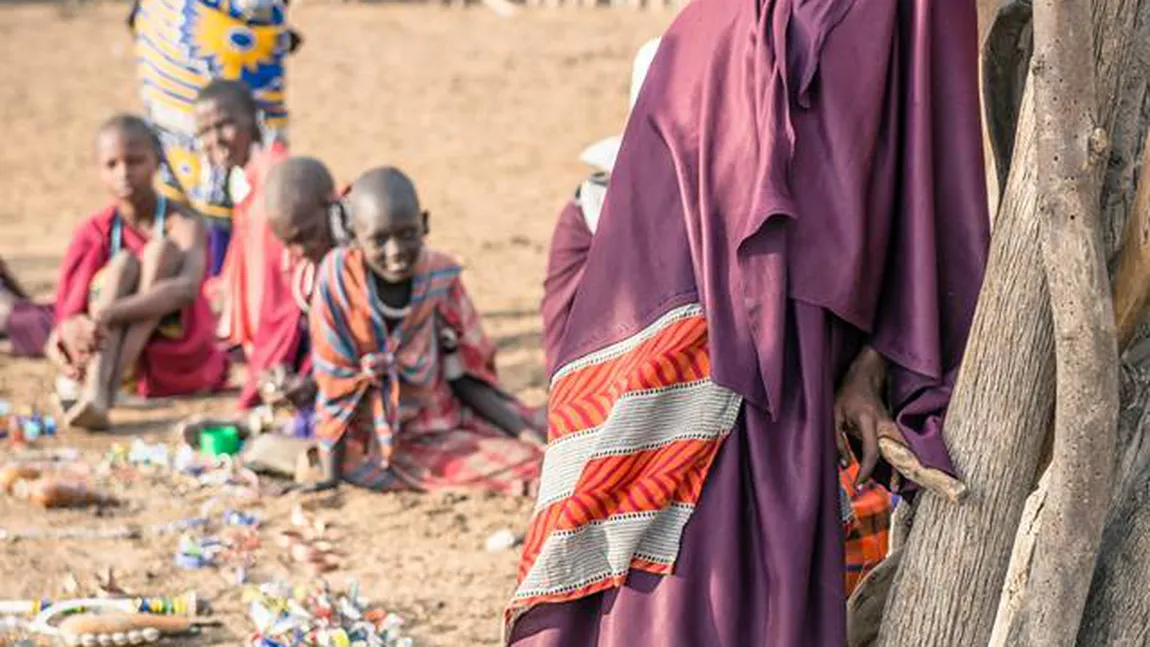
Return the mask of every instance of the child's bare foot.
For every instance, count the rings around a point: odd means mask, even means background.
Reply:
[[[108,412],[85,397],[75,404],[66,414],[65,421],[68,426],[85,429],[91,431],[104,431],[109,429],[111,425],[108,416]]]

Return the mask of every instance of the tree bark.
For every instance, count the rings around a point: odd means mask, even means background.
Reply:
[[[1140,594],[1143,582],[1150,578],[1150,541],[1146,541],[1145,531],[1150,524],[1150,508],[1143,505],[1150,482],[1150,440],[1146,406],[1150,398],[1150,342],[1144,341],[1129,352],[1123,373],[1122,404],[1113,503],[1078,644],[1084,647],[1150,643],[1146,638],[1147,620],[1150,616],[1150,596]],[[1150,227],[1150,147],[1145,134],[1150,123],[1150,76],[1147,72],[1150,51],[1139,57],[1137,50],[1124,76],[1122,96],[1114,126],[1115,135],[1102,203],[1108,223],[1108,250],[1119,249],[1113,289],[1120,350],[1128,348],[1134,339],[1150,293],[1150,252],[1147,233]],[[1008,631],[1026,590],[1037,531],[1032,506],[1040,505],[1046,494],[1046,478],[1029,500],[1017,536],[990,647],[1005,647]],[[1150,43],[1150,3],[1143,3],[1134,44]]]
[[[1150,575],[1150,482],[1144,480],[1117,511],[1125,515],[1124,521],[1109,526],[1103,539],[1104,555],[1094,576],[1095,581],[1085,611],[1077,643],[1078,647],[1143,647],[1150,644],[1150,598],[1145,587]]]
[[[984,132],[987,140],[983,146],[989,148],[985,157],[989,176],[993,181],[993,186],[987,186],[994,205],[1001,197],[1000,192],[1006,185],[1015,142],[1016,129],[1032,51],[1032,0],[1012,0],[999,7],[982,46],[981,74],[984,111]]]
[[[987,644],[1014,534],[1033,475],[1053,399],[1053,347],[1048,296],[1039,252],[1034,179],[1035,157],[1033,111],[1027,107],[1020,118],[1015,159],[995,225],[986,275],[963,364],[943,429],[951,455],[971,491],[963,505],[956,506],[928,493],[922,493],[887,607],[877,644],[881,647],[917,647],[921,645],[964,647]]]
[[[1073,0],[1036,0],[1034,11],[1034,56],[1032,77],[1037,125],[1038,179],[1041,248],[1050,295],[1055,336],[1056,378],[1055,435],[1047,492],[1036,523],[1040,528],[1029,573],[1030,585],[1009,633],[1008,644],[1024,647],[1074,646],[1093,575],[1111,495],[1111,476],[1118,408],[1118,358],[1113,307],[1103,247],[1099,208],[1102,163],[1109,148],[1106,132],[1098,128],[1089,6]]]
[[[988,647],[1008,647],[1008,634],[1021,607],[1030,583],[1030,572],[1035,546],[1039,532],[1039,514],[1045,504],[1049,479],[1049,472],[1045,472],[1037,488],[1026,501],[1021,522],[1017,533],[1011,558],[997,613],[994,627]]]
[[[987,186],[988,210],[992,223],[997,212],[1001,191],[1005,183],[999,179],[1005,176],[1000,165],[998,165],[994,146],[992,125],[994,120],[990,118],[990,98],[985,91],[980,93],[980,110],[984,117],[982,127],[983,149],[985,164],[985,175]],[[980,87],[986,83],[987,70],[985,65],[988,37],[1000,7],[1005,0],[977,0]]]
[[[902,646],[965,647],[988,644],[1015,533],[1033,479],[1042,440],[1052,411],[1054,374],[1050,307],[1039,250],[1036,210],[1034,117],[1032,99],[1026,98],[1020,119],[1013,163],[992,239],[989,263],[964,362],[948,414],[944,432],[954,460],[971,491],[966,503],[955,507],[928,493],[922,495],[878,641],[882,647]],[[1129,49],[1131,23],[1141,0],[1093,0],[1098,96],[1104,97],[1099,115],[1101,124],[1108,124],[1113,115],[1120,69]]]
[[[1145,585],[1150,578],[1150,420],[1146,407],[1150,397],[1150,367],[1135,368],[1127,365],[1123,373],[1123,399],[1126,403],[1119,427],[1119,445],[1115,473],[1116,486],[1107,526],[1102,539],[1102,548],[1077,640],[1078,647],[1139,647],[1150,644],[1150,594]]]
[[[1116,486],[1107,527],[1103,535],[1102,550],[1078,639],[1079,647],[1141,646],[1150,644],[1150,595],[1145,584],[1150,578],[1150,412],[1147,408],[1150,398],[1150,330],[1144,315],[1131,311],[1132,316],[1118,321],[1143,321],[1125,357],[1122,400],[1114,474]],[[1123,258],[1135,254],[1146,260],[1141,235],[1150,219],[1150,203],[1145,196],[1150,186],[1150,155],[1144,142],[1150,122],[1150,2],[1143,1],[1140,7],[1134,42],[1135,49],[1130,64],[1126,65],[1122,101],[1114,128],[1112,161],[1104,201],[1113,239],[1124,231],[1114,285],[1116,312],[1124,312],[1119,304],[1144,300],[1150,289],[1150,280],[1122,281]],[[1111,249],[1120,247],[1115,239],[1109,241]]]
[[[1010,0],[977,0],[978,22],[978,33],[979,47],[981,48],[995,20],[999,10],[1003,5],[1008,4]]]

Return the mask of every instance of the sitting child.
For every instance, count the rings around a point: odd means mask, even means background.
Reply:
[[[293,157],[275,165],[268,174],[264,194],[264,207],[269,227],[286,249],[283,270],[291,287],[291,298],[275,298],[265,292],[260,324],[248,360],[248,378],[240,398],[240,409],[256,406],[262,398],[270,404],[288,403],[302,411],[313,407],[315,390],[310,368],[310,345],[307,333],[307,318],[314,282],[315,268],[329,251],[347,242],[349,237],[341,203],[330,172],[319,160],[306,157]]]
[[[367,171],[351,188],[348,199],[355,244],[329,253],[318,270],[309,319],[317,387],[316,428],[325,480],[319,487],[330,487],[341,479],[376,490],[407,489],[425,490],[467,487],[512,494],[527,494],[537,481],[541,460],[539,425],[522,405],[498,389],[494,361],[495,349],[480,327],[478,315],[464,289],[459,264],[443,253],[424,247],[429,215],[421,209],[412,181],[394,167]]]
[[[273,166],[288,157],[287,147],[281,139],[263,143],[259,120],[259,108],[247,85],[240,81],[216,79],[202,89],[195,102],[195,119],[198,139],[213,168],[228,176],[228,193],[234,206],[230,232],[214,231],[213,236],[220,241],[213,253],[218,255],[221,249],[226,249],[219,275],[213,282],[221,290],[225,308],[220,320],[221,334],[233,345],[250,354],[259,327],[265,292],[272,300],[289,298],[289,288],[281,270],[283,247],[269,230],[263,210],[263,191],[267,175]]]
[[[35,303],[4,261],[0,257],[0,339],[6,339],[9,343],[9,352],[16,357],[41,357],[54,324],[53,305]]]
[[[214,322],[201,290],[207,257],[205,228],[201,221],[178,210],[155,192],[154,181],[161,159],[157,141],[145,121],[133,116],[116,116],[104,124],[98,132],[96,147],[101,179],[114,199],[111,204],[83,221],[74,234],[61,267],[56,304],[56,350],[70,376],[83,381],[82,395],[66,412],[67,423],[96,431],[109,427],[108,413],[114,403],[115,393],[127,378],[133,377],[138,394],[146,397],[191,394],[219,389],[227,379],[227,358],[214,342]]]

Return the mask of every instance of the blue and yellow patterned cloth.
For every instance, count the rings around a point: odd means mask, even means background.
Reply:
[[[195,138],[194,101],[199,91],[215,78],[242,80],[250,87],[261,109],[265,140],[286,138],[287,116],[284,89],[284,60],[291,48],[284,0],[141,0],[135,16],[134,31],[138,74],[142,98],[165,151],[169,168],[163,170],[164,193],[175,200],[187,201],[210,220],[213,274],[217,271],[227,245],[231,209],[224,172],[211,169],[202,156]]]

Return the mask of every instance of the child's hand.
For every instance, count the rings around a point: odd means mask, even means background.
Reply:
[[[293,376],[287,380],[284,392],[284,398],[289,402],[298,410],[306,409],[314,405],[317,393],[317,387],[315,381],[309,376]]]
[[[72,364],[82,366],[98,351],[103,335],[101,329],[94,320],[86,315],[76,315],[60,323],[60,340]]]
[[[366,375],[376,378],[383,378],[387,377],[394,362],[394,356],[389,352],[383,351],[378,353],[370,353],[365,355],[360,358],[360,363],[361,371]]]

